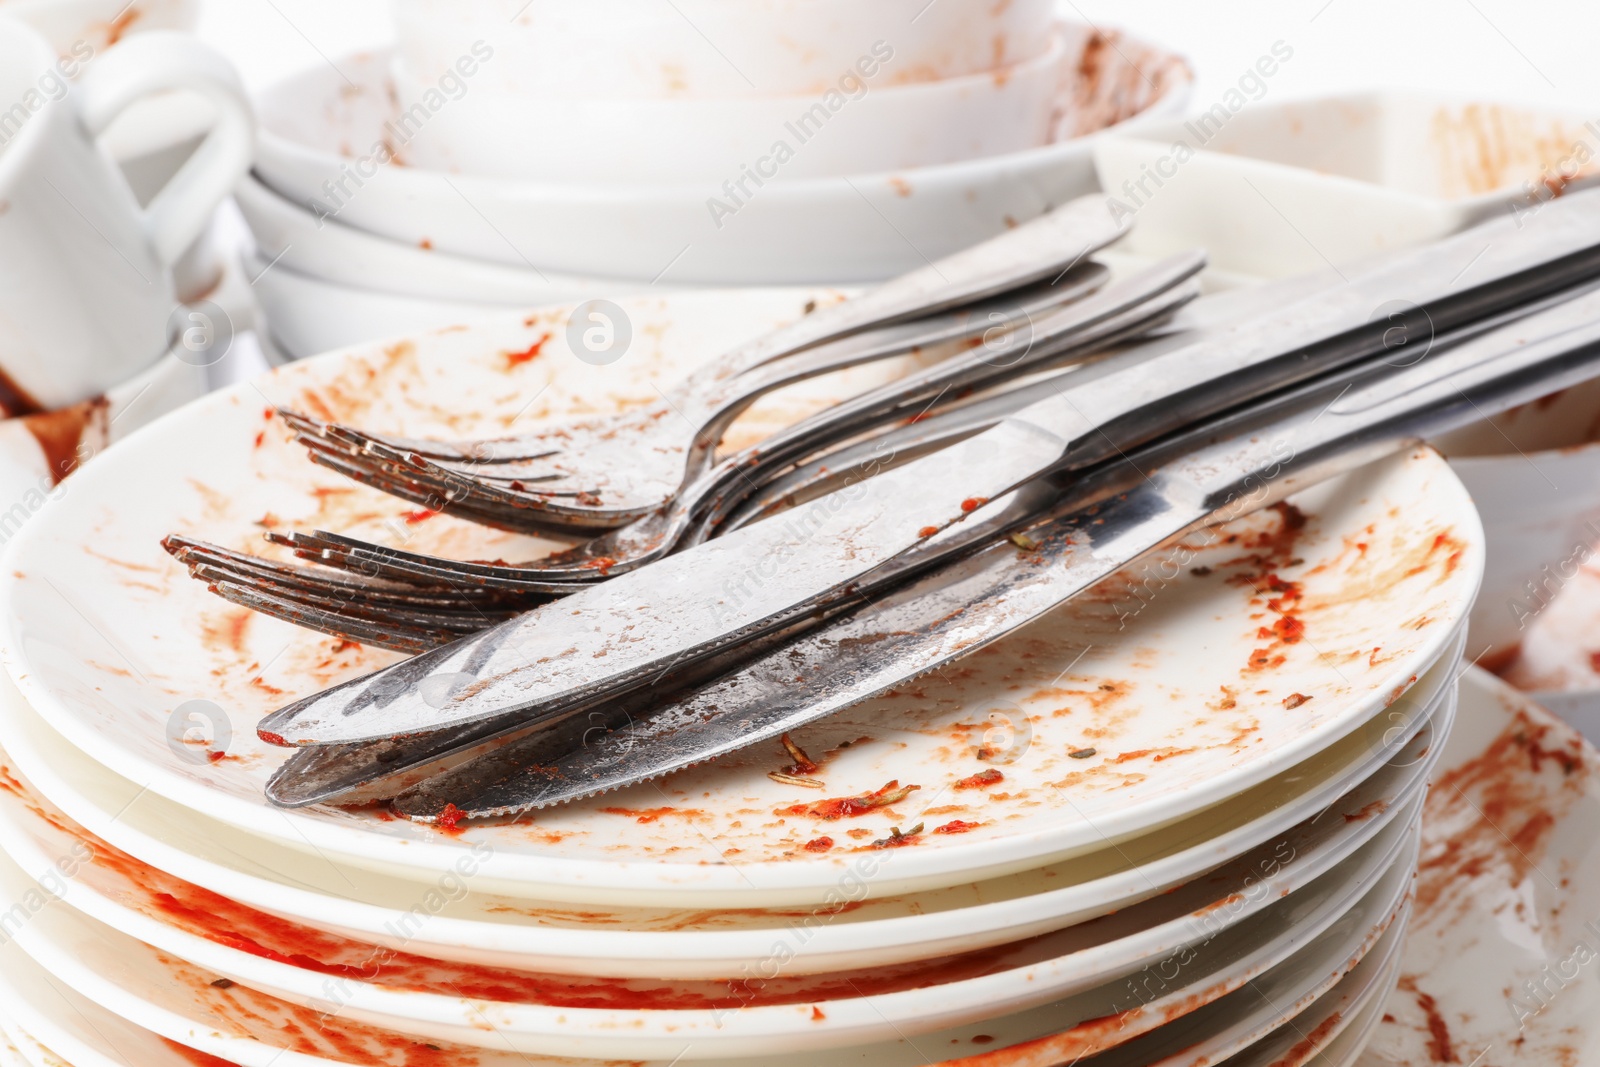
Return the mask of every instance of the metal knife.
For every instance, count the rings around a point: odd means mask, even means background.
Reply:
[[[1237,417],[1224,438],[1196,450],[1193,433],[1162,447],[1169,461],[1141,472],[1138,464],[1116,463],[1079,482],[1051,515],[1028,531],[1037,548],[1021,561],[1014,545],[1002,542],[917,580],[676,699],[626,700],[578,717],[551,734],[538,733],[427,781],[396,799],[396,812],[419,820],[434,820],[449,803],[464,817],[514,814],[636,784],[778,736],[886,691],[993,642],[1172,540],[1273,503],[1317,482],[1418,444],[1431,437],[1600,374],[1600,293],[1591,291],[1575,300],[1432,355],[1416,366],[1375,375],[1366,383],[1267,423]]]

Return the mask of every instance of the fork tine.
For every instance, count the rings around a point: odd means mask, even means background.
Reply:
[[[457,639],[459,635],[448,632],[436,632],[403,624],[384,626],[363,623],[289,601],[246,585],[221,580],[208,586],[213,593],[231,602],[290,623],[344,640],[414,655]]]
[[[245,581],[290,599],[307,601],[332,610],[348,606],[348,613],[359,616],[368,611],[391,610],[447,615],[495,616],[504,617],[529,608],[550,598],[480,587],[429,588],[369,579],[352,579],[337,571],[292,566],[210,546],[197,547],[175,546],[168,549],[196,577],[205,580],[214,577]]]
[[[414,575],[423,579],[463,586],[472,583],[492,583],[496,588],[537,594],[564,595],[604,577],[610,561],[603,556],[577,563],[558,563],[546,567],[542,559],[519,565],[446,560],[380,545],[318,529],[310,534],[269,535],[277,543],[286,545],[296,550],[319,553],[316,558],[339,559],[341,566],[357,563],[370,563],[386,574]]]
[[[277,412],[297,434],[340,441],[360,451],[370,444],[438,459],[497,461],[531,460],[559,454],[560,450],[553,448],[541,438],[511,436],[467,442],[454,442],[378,434],[337,423],[325,422],[286,408],[278,408]]]
[[[404,626],[460,636],[476,632],[521,613],[516,609],[478,610],[469,604],[441,610],[432,610],[406,605],[381,605],[369,600],[352,600],[340,597],[324,597],[313,592],[282,586],[266,588],[225,568],[198,562],[190,566],[191,576],[211,587],[223,584],[242,585],[287,604],[322,612],[353,625],[393,627]]]

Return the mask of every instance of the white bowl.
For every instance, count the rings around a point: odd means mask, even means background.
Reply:
[[[484,302],[380,291],[309,276],[253,252],[243,256],[242,268],[252,279],[263,332],[271,334],[271,346],[281,357],[296,360],[362,341],[410,333],[429,331],[469,323],[484,316],[557,300]],[[605,296],[616,296],[620,291],[606,291]]]
[[[933,3],[921,0],[619,0],[582,4],[564,0],[393,0],[401,56],[424,79],[435,82],[465,58],[490,55],[475,82],[496,92],[567,99],[774,96],[823,93],[874,53],[892,56],[884,84],[904,84],[977,74],[1037,57],[1044,49],[1055,6],[1050,0],[1010,0],[1006,3]]]
[[[692,183],[608,187],[514,182],[385,164],[395,150],[386,124],[396,117],[386,54],[342,56],[337,63],[354,88],[333,69],[318,65],[270,90],[258,103],[263,125],[257,172],[264,182],[298,203],[360,229],[470,257],[573,274],[667,280],[680,284],[770,284],[867,282],[894,276],[985,239],[1095,187],[1089,136],[1017,153],[890,174],[770,183],[733,202],[718,188]],[[1143,42],[1115,36],[1097,48],[1099,74],[1062,91],[1083,123],[1103,125],[1180,112],[1193,79],[1181,57]],[[1084,57],[1097,37],[1081,27],[1065,26],[1069,68]]]
[[[199,21],[200,0],[0,0],[0,9],[27,22],[44,35],[60,55],[80,54],[86,48],[97,54],[112,46],[127,34],[152,29],[192,29]]]
[[[1578,163],[1600,154],[1600,144],[1579,113],[1559,113],[1405,93],[1375,92],[1245,108],[1229,117],[1221,104],[1210,117],[1145,123],[1132,138],[1101,138],[1094,151],[1101,185],[1136,217],[1130,250],[1158,256],[1199,244],[1209,248],[1215,267],[1265,277],[1282,277],[1352,260],[1373,252],[1434,239],[1496,214],[1534,212],[1562,183],[1588,171]]]
[[[714,98],[593,99],[517,96],[488,92],[456,76],[438,80],[419,75],[398,57],[393,70],[402,123],[414,123],[415,133],[402,153],[409,164],[459,173],[540,182],[634,183],[646,175],[651,182],[697,182],[713,190],[726,181],[753,190],[768,181],[793,181],[952,163],[1032,149],[1050,141],[1066,44],[1048,33],[1046,51],[1014,66],[937,81],[890,85],[892,66],[870,55],[872,77],[849,73],[824,93]]]
[[[262,260],[311,278],[371,291],[407,295],[433,301],[453,301],[497,307],[517,307],[573,301],[649,287],[650,280],[591,278],[470,259],[416,244],[408,244],[353,228],[334,220],[319,221],[315,215],[266,186],[250,175],[235,190],[235,198],[255,239]]]
[[[1597,379],[1442,437],[1433,444],[1445,452],[1482,515],[1488,549],[1484,583],[1470,617],[1468,653],[1481,667],[1502,668],[1516,655],[1534,622],[1562,589],[1574,580],[1600,541],[1600,383]]]

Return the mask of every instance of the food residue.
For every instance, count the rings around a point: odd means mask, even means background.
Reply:
[[[830,821],[864,814],[868,812],[892,806],[921,787],[915,784],[902,786],[896,778],[876,791],[855,796],[832,798],[808,804],[796,804],[780,810],[780,814],[791,815],[802,815]]]

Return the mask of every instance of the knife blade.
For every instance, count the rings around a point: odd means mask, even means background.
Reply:
[[[289,705],[261,721],[260,737],[274,744],[301,745],[368,741],[493,722],[508,730],[650,682],[665,672],[796,624],[902,553],[943,536],[969,517],[986,518],[1027,504],[1013,494],[1046,470],[1090,465],[1214,411],[1383,350],[1390,323],[1368,317],[1401,294],[1442,329],[1489,314],[1595,273],[1600,245],[1600,197],[1584,194],[1553,203],[1520,230],[1512,219],[1489,223],[1427,248],[1321,296],[1227,331],[1225,335],[1065,391],[962,443],[816,501],[790,516],[744,528],[432,652]],[[1469,272],[1477,285],[1458,288]]]

